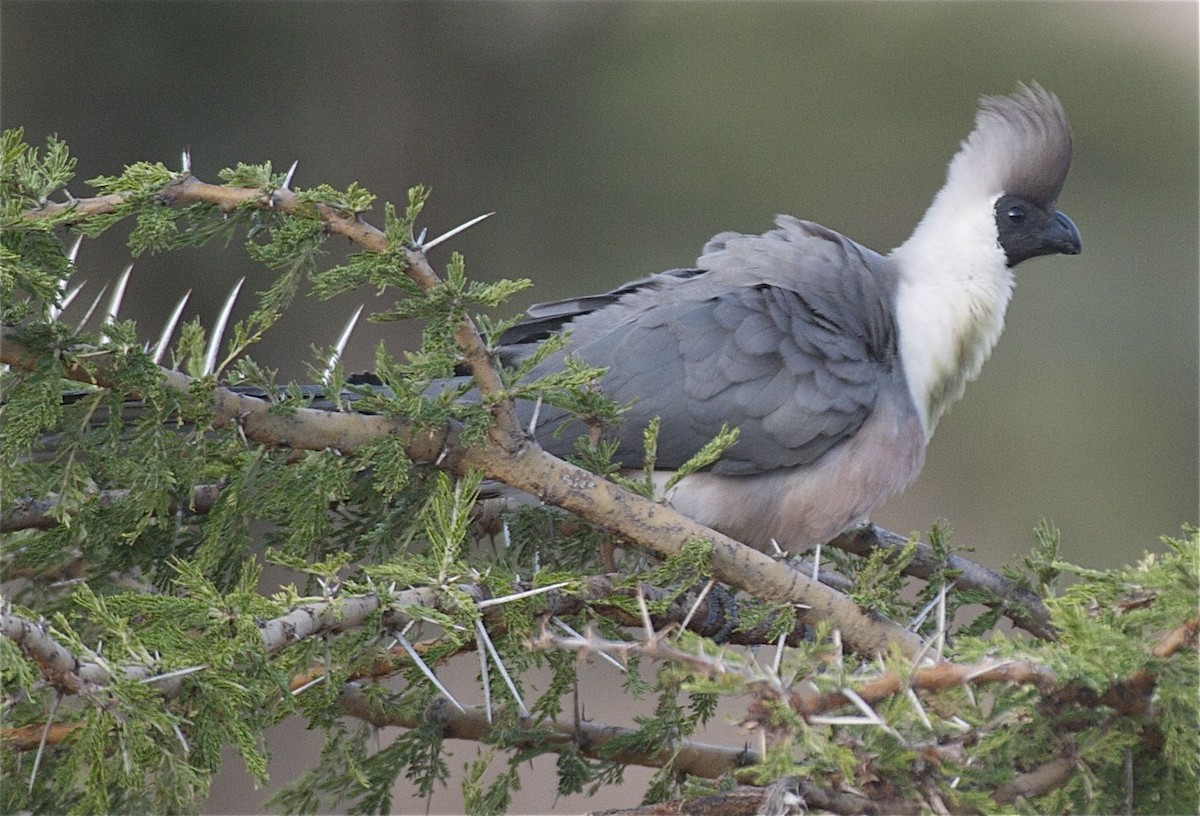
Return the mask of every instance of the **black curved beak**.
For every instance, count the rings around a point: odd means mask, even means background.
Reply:
[[[1046,232],[1045,239],[1047,248],[1052,252],[1071,255],[1079,254],[1081,250],[1081,236],[1076,226],[1069,217],[1060,211],[1056,211],[1053,226]]]

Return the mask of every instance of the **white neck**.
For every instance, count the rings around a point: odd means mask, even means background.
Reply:
[[[978,195],[955,194],[954,185],[947,185],[937,197],[910,238],[890,254],[899,269],[896,309],[901,358],[914,402],[920,414],[927,439],[943,414],[961,396],[967,383],[976,377],[1002,332],[1004,315],[1015,282],[999,242],[993,208],[997,195],[983,207]]]

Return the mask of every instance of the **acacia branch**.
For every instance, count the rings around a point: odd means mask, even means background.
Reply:
[[[20,500],[5,510],[0,518],[0,533],[8,533],[26,529],[52,529],[61,525],[62,519],[56,512],[61,503],[58,496],[48,498]],[[200,484],[193,488],[189,500],[182,502],[171,502],[166,511],[171,514],[181,513],[185,515],[205,514],[212,509],[221,493],[222,484]],[[102,507],[110,507],[127,498],[131,491],[126,488],[95,491],[92,495],[95,502]]]
[[[684,740],[648,755],[628,750],[617,750],[613,741],[634,734],[634,730],[584,721],[539,720],[518,717],[518,727],[529,732],[527,737],[517,739],[509,745],[519,748],[541,748],[547,751],[559,751],[573,748],[589,758],[608,760],[621,764],[660,767],[670,764],[677,771],[712,780],[738,768],[755,764],[761,760],[757,753],[747,747],[737,749]],[[361,684],[351,683],[345,686],[339,698],[343,712],[379,727],[396,726],[415,729],[430,720],[438,721],[446,738],[480,741],[487,739],[493,728],[486,709],[467,705],[464,712],[439,699],[422,713],[414,715],[373,695],[368,695]]]
[[[744,786],[728,791],[682,800],[674,800],[624,809],[594,811],[588,816],[764,816],[783,816],[790,813],[820,812],[838,814],[842,816],[877,816],[882,813],[891,816],[913,816],[923,811],[916,801],[893,800],[879,801],[855,793],[833,789],[796,777],[786,777],[764,788]],[[788,808],[786,798],[789,793],[802,803],[802,809]]]
[[[397,420],[387,420],[389,432],[405,438],[409,458],[419,462],[437,461],[440,467],[461,474],[472,469],[559,506],[666,556],[677,554],[689,541],[708,540],[714,545],[711,564],[714,578],[742,588],[765,601],[788,602],[805,606],[801,617],[811,623],[832,619],[849,649],[869,656],[895,647],[911,658],[922,649],[921,639],[894,623],[864,611],[846,596],[665,506],[648,502],[604,479],[546,453],[518,425],[512,399],[489,400],[495,421],[489,430],[487,445],[455,447],[453,428],[431,431],[425,439],[412,439],[412,428]],[[342,235],[371,252],[401,251],[406,261],[406,273],[423,291],[430,291],[441,284],[420,250],[391,246],[384,233],[355,214],[347,215],[327,205],[306,203],[288,188],[264,193],[262,190],[206,184],[190,174],[176,178],[158,193],[158,200],[167,206],[207,203],[227,213],[240,207],[274,210],[310,218],[315,215],[330,233]],[[481,336],[468,315],[454,334],[483,396],[502,397],[504,387]],[[265,407],[248,412],[244,423],[239,414],[227,414],[235,395],[225,389],[213,389],[218,416],[237,416],[247,437],[267,444],[288,444],[298,448],[297,438],[259,433],[280,422],[320,426],[320,419],[301,420],[303,409],[286,418],[267,419]],[[61,214],[64,206],[86,215],[117,211],[125,199],[103,197],[104,200],[72,200],[68,205],[47,204],[27,214],[31,219]],[[341,435],[336,441],[312,449],[335,448],[345,452],[356,448],[355,438]],[[429,442],[439,441],[441,450],[430,457]],[[355,414],[338,414],[338,425]]]
[[[189,174],[169,182],[157,195],[158,203],[169,206],[186,206],[196,204],[210,204],[227,213],[242,207],[270,210],[307,218],[317,217],[327,232],[343,236],[369,251],[383,253],[396,248],[402,254],[406,263],[405,273],[424,291],[432,291],[442,284],[421,250],[410,246],[392,247],[384,233],[355,214],[346,214],[326,204],[305,202],[290,189],[281,188],[268,192],[252,188],[241,188],[206,183]],[[484,397],[503,395],[504,386],[477,328],[468,315],[453,333],[480,392]],[[511,400],[497,399],[488,402],[495,421],[489,432],[489,438],[504,450],[513,451],[521,444],[522,432]],[[33,218],[56,216],[68,209],[86,216],[116,212],[127,201],[124,196],[110,195],[92,199],[77,199],[65,204],[48,204],[26,214]]]
[[[913,559],[904,569],[903,573],[927,580],[940,571],[947,571],[953,574],[956,587],[960,589],[984,590],[998,600],[984,604],[993,608],[998,607],[1017,626],[1040,638],[1048,640],[1056,639],[1057,632],[1050,622],[1050,612],[1037,594],[1011,580],[981,565],[955,554],[938,556],[928,544],[919,541]],[[877,550],[887,550],[898,554],[908,544],[908,538],[869,524],[849,529],[829,542],[829,546],[864,557]]]
[[[210,384],[215,428],[237,427],[248,440],[261,444],[311,450],[333,449],[348,453],[383,435],[396,439],[413,462],[433,464],[460,475],[473,470],[529,493],[544,502],[559,506],[665,556],[677,555],[690,541],[707,540],[713,543],[711,566],[714,577],[767,601],[802,605],[797,614],[807,624],[830,619],[841,632],[845,644],[853,651],[869,655],[885,652],[893,645],[912,658],[922,649],[921,638],[892,622],[865,611],[847,597],[791,567],[704,526],[668,507],[642,498],[597,475],[552,456],[527,437],[515,451],[490,443],[468,446],[457,443],[461,428],[456,424],[420,428],[402,419],[300,407],[287,415],[272,411],[269,402]],[[88,367],[69,360],[63,373],[66,378],[111,388],[114,354],[104,351],[88,357]],[[5,326],[0,337],[0,362],[32,370],[37,365],[39,354],[20,340],[18,330]],[[197,382],[183,373],[159,368],[164,387],[189,394]]]

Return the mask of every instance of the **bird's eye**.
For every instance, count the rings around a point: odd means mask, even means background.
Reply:
[[[1022,224],[1026,218],[1026,212],[1024,208],[1019,206],[1014,206],[1009,208],[1006,214],[1010,222],[1014,224]]]

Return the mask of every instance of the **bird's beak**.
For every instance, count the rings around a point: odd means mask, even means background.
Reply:
[[[1053,226],[1049,229],[1044,237],[1047,250],[1052,253],[1074,255],[1081,253],[1081,236],[1076,226],[1069,217],[1060,211],[1056,211]]]

